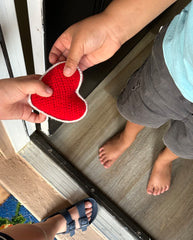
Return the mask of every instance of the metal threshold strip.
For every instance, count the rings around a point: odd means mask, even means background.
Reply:
[[[60,167],[72,177],[81,188],[91,197],[92,197],[112,215],[118,220],[121,225],[131,233],[136,239],[145,240],[153,240],[153,238],[147,233],[126,213],[119,207],[103,192],[89,179],[82,173],[69,161],[50,143],[49,139],[46,135],[41,132],[36,130],[30,137],[32,142],[40,149]]]

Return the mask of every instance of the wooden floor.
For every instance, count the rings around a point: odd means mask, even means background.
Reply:
[[[170,190],[166,193],[159,197],[150,196],[146,194],[146,187],[151,170],[152,164],[159,152],[163,147],[162,137],[168,125],[166,125],[158,129],[144,129],[137,138],[135,142],[115,164],[111,168],[107,170],[103,168],[98,159],[98,149],[103,143],[117,132],[123,127],[125,120],[120,117],[116,109],[116,104],[115,97],[117,89],[121,84],[122,78],[119,73],[119,77],[110,82],[103,82],[99,88],[88,98],[89,110],[85,119],[78,123],[71,125],[63,124],[55,134],[50,138],[52,142],[76,167],[88,177],[132,217],[152,236],[157,240],[163,240],[167,239],[174,240],[191,240],[193,235],[193,161],[180,159],[173,162],[172,183]]]
[[[116,99],[122,88],[126,83],[128,78],[144,61],[149,54],[155,36],[151,30],[142,41],[138,45],[89,96],[87,100],[89,108],[87,116],[81,122],[70,124],[63,124],[50,139],[53,144],[82,172],[87,176],[101,189],[109,196],[150,234],[155,240],[192,240],[193,230],[193,161],[182,159],[178,159],[173,163],[172,182],[170,190],[166,193],[158,197],[150,196],[146,194],[146,188],[152,165],[163,145],[162,138],[169,124],[167,124],[157,129],[150,129],[146,128],[140,133],[135,142],[119,159],[111,168],[107,170],[99,163],[98,156],[98,148],[108,139],[123,128],[125,121],[118,113],[116,107]]]

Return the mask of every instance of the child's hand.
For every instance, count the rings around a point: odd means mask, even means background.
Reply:
[[[86,19],[73,25],[66,30],[57,40],[54,44],[50,52],[49,56],[49,60],[51,64],[61,61],[67,60],[64,70],[64,75],[71,76],[75,72],[78,65],[82,71],[94,65],[104,61],[110,58],[120,48],[121,44],[109,27],[106,23],[106,18],[101,14],[99,14]]]
[[[94,16],[85,19],[71,26],[57,39],[52,48],[49,55],[49,60],[51,64],[65,60],[67,61],[64,70],[64,75],[71,76],[75,71],[78,65],[82,71],[108,59],[119,49],[122,44],[132,37],[162,12],[169,6],[177,0],[165,0],[159,1],[151,0],[113,0],[103,12]]]
[[[46,118],[46,116],[42,114],[37,114],[32,111],[32,107],[28,103],[28,95],[36,93],[41,96],[48,97],[52,95],[52,91],[49,87],[39,80],[41,76],[39,75],[31,75],[27,76],[0,80],[0,120],[16,119],[20,119],[25,120],[31,122],[38,123],[43,122]]]

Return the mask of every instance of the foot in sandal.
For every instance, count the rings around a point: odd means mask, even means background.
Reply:
[[[71,237],[75,234],[75,230],[77,229],[81,229],[82,231],[86,231],[88,226],[91,224],[96,217],[98,209],[96,201],[92,198],[87,198],[80,201],[66,209],[65,209],[54,214],[45,219],[44,221],[54,221],[58,223],[58,227],[57,234],[65,234],[69,233]]]

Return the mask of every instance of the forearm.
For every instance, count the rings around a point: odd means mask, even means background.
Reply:
[[[88,68],[106,60],[113,56],[115,53],[120,48],[122,44],[131,38],[167,8],[177,0],[113,0],[103,12],[85,19],[69,27],[57,40],[54,44],[50,52],[49,59],[50,63],[54,64],[58,61],[66,60],[64,71],[64,75],[69,77],[76,71],[77,65],[83,71]]]
[[[114,0],[106,9],[102,14],[106,15],[107,23],[115,36],[115,38],[119,39],[120,43],[122,44],[133,36],[154,19],[177,0]]]

